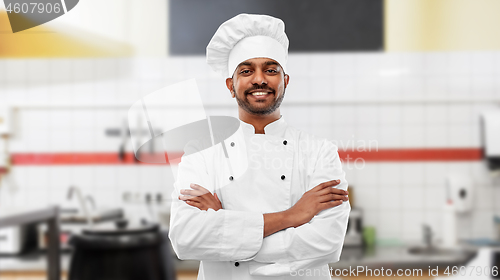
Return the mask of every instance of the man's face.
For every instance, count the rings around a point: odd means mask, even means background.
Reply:
[[[226,79],[226,84],[232,95],[237,101],[240,108],[253,115],[265,115],[273,113],[281,104],[284,97],[285,89],[289,80],[289,76],[284,73],[280,65],[274,60],[267,58],[253,58],[240,63],[233,75],[233,78]]]

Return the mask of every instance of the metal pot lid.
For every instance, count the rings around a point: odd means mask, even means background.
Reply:
[[[86,228],[82,230],[82,234],[93,235],[127,235],[147,233],[155,232],[159,232],[160,228],[158,224],[154,223],[131,223],[127,220],[122,219],[117,221],[113,223],[108,223],[96,225],[92,227]]]

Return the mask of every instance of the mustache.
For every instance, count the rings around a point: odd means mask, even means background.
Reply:
[[[254,86],[244,91],[245,96],[246,95],[250,93],[250,91],[259,90],[267,90],[271,92],[273,94],[275,94],[275,90],[267,85],[263,85],[259,86],[260,85],[254,85]]]

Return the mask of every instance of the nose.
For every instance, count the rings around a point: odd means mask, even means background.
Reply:
[[[252,81],[253,84],[259,85],[263,85],[267,84],[267,81],[265,76],[263,72],[264,71],[258,70],[257,69],[254,73]]]

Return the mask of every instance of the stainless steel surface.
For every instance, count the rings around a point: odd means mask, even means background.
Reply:
[[[475,256],[477,252],[477,248],[471,246],[461,247],[449,254],[416,254],[410,253],[410,249],[414,247],[403,246],[396,246],[392,247],[375,247],[374,250],[367,250],[351,248],[344,248],[339,262],[330,264],[334,269],[339,268],[349,268],[349,266],[367,266],[371,268],[389,267],[394,268],[426,268],[430,265],[449,266],[459,266],[465,264]],[[426,248],[424,247],[415,247],[416,248]],[[446,251],[440,251],[443,253]]]
[[[89,225],[92,225],[92,220],[91,220],[89,212],[86,206],[86,204],[83,196],[81,191],[78,187],[74,186],[71,186],[68,190],[68,196],[67,194],[68,200],[72,198],[74,192],[75,193],[76,193],[79,204],[81,210],[85,216]]]
[[[468,252],[465,250],[458,250],[442,248],[430,247],[412,247],[407,250],[411,254],[423,255],[434,256],[451,256],[465,254]]]
[[[0,227],[4,227],[23,224],[38,222],[43,222],[53,218],[57,217],[58,213],[58,206],[50,206],[42,208],[22,209],[16,209],[9,211],[4,211],[3,209],[1,214],[0,212]]]
[[[0,227],[4,227],[39,222],[47,222],[48,225],[49,245],[47,249],[48,267],[48,280],[59,280],[61,276],[60,261],[60,251],[59,228],[58,214],[59,210],[57,206],[53,206],[45,208],[32,210],[19,211],[8,213],[4,213],[0,214]]]
[[[96,206],[94,198],[90,195],[87,195],[86,197],[86,201],[88,201],[89,202],[91,206],[91,210],[94,211],[96,210]]]
[[[117,220],[123,218],[124,214],[123,209],[119,208],[114,208],[110,209],[98,209],[93,211],[92,215],[87,216],[83,213],[78,212],[74,213],[70,213],[62,214],[60,218],[61,223],[65,224],[67,223],[80,224],[84,223],[88,223],[89,218],[93,224],[108,221]]]

